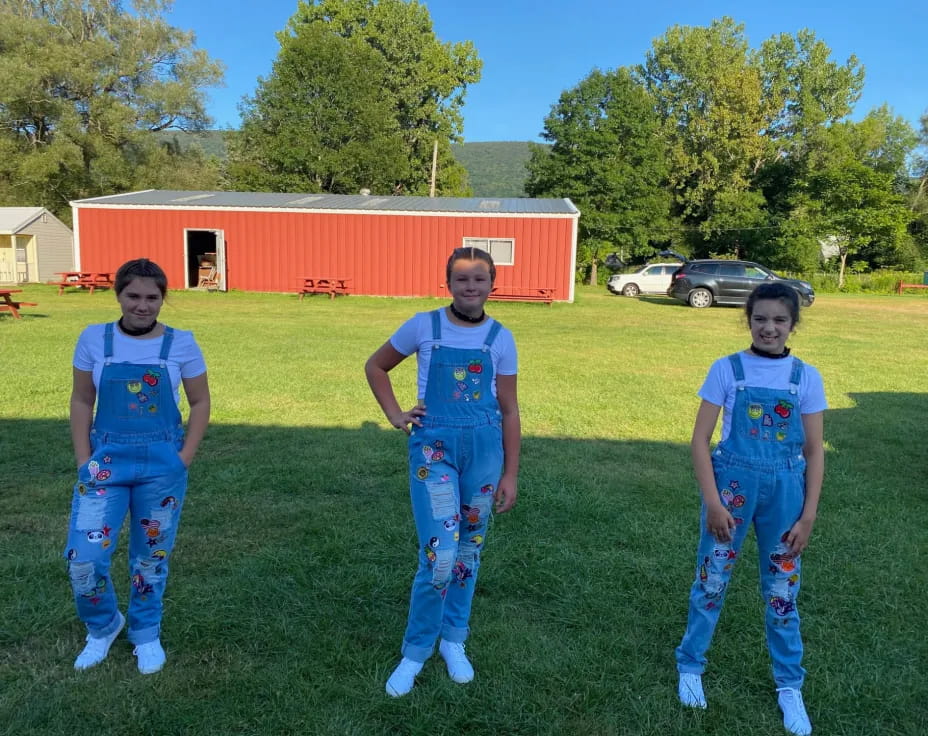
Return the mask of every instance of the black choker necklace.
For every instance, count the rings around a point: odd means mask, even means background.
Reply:
[[[157,319],[153,321],[150,325],[137,329],[133,329],[125,326],[122,316],[118,322],[118,326],[123,333],[129,336],[136,337],[142,336],[151,333],[155,328],[157,324]]]
[[[774,354],[760,350],[752,343],[750,347],[750,352],[757,356],[772,359],[781,359],[789,356],[791,348],[785,347],[782,353]]]
[[[465,322],[473,324],[477,324],[481,322],[485,319],[486,315],[483,309],[479,317],[471,317],[457,310],[452,302],[450,306],[450,309],[453,315],[458,319]]]

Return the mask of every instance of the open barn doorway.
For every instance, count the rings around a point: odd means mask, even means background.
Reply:
[[[224,234],[222,230],[205,230],[185,229],[185,243],[186,287],[191,289],[226,290],[226,258]]]

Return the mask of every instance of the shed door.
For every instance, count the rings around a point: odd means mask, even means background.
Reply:
[[[185,229],[185,260],[186,268],[185,278],[187,288],[195,288],[227,291],[226,264],[226,250],[223,230],[203,230]]]

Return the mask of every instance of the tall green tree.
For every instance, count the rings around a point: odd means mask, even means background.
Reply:
[[[670,211],[670,199],[660,121],[655,113],[653,100],[626,68],[605,72],[595,69],[575,87],[562,93],[559,100],[545,120],[543,137],[552,147],[534,146],[528,166],[529,176],[525,189],[531,196],[568,197],[581,209],[578,232],[581,264],[590,266],[590,283],[596,283],[598,267],[608,252],[619,249],[630,255],[654,253],[654,241],[666,236]]]
[[[913,216],[903,196],[893,190],[893,176],[854,160],[827,167],[811,176],[809,186],[811,219],[819,232],[833,235],[839,248],[839,287],[843,285],[848,257],[860,254],[876,266],[911,266],[911,242],[906,229]]]
[[[637,69],[652,96],[664,124],[670,167],[670,178],[680,214],[686,223],[697,226],[709,237],[717,227],[712,224],[716,199],[723,194],[730,200],[749,188],[755,163],[763,158],[764,141],[760,133],[771,113],[764,97],[761,71],[752,59],[742,25],[725,16],[706,27],[673,26],[662,36],[654,41],[644,64]]]
[[[384,120],[380,141],[399,135],[399,145],[391,143],[392,151],[382,153],[391,176],[389,181],[370,182],[369,188],[383,194],[428,195],[434,144],[438,144],[436,193],[451,196],[468,193],[465,170],[452,156],[450,144],[459,140],[463,131],[461,109],[467,86],[479,81],[481,64],[472,42],[442,43],[436,38],[426,6],[413,0],[301,0],[286,29],[277,35],[281,45],[281,71],[293,72],[289,78],[276,80],[277,67],[269,79],[262,81],[252,103],[245,102],[245,123],[268,124],[278,128],[299,116],[300,105],[306,108],[310,121],[300,129],[318,142],[329,141],[347,162],[353,154],[345,149],[351,139],[354,153],[371,162],[375,157],[372,151],[361,152],[358,141],[371,134],[371,127],[387,106],[391,111],[391,120]],[[373,110],[356,121],[357,107],[336,89],[333,78],[363,95]],[[253,173],[267,161],[273,168],[282,163],[281,158],[259,147],[249,164]],[[278,181],[285,180],[287,170],[305,176],[301,163],[295,161],[273,171]],[[311,66],[301,77],[283,57],[297,54]],[[304,156],[330,158],[335,156],[307,143],[299,149]],[[287,105],[272,104],[274,97],[287,88],[294,97]],[[329,96],[332,107],[330,116],[321,115],[322,101],[315,96]],[[353,134],[340,116],[358,125]],[[331,59],[341,58],[346,66],[338,70]],[[403,157],[402,165],[396,164],[396,154]],[[323,42],[325,35],[340,41]]]
[[[392,193],[397,183],[409,179],[409,163],[389,92],[380,84],[386,68],[384,58],[362,40],[334,35],[318,25],[309,25],[295,35],[281,34],[281,49],[268,79],[260,81],[255,97],[244,102],[242,130],[229,135],[228,174],[232,188],[257,191],[356,193],[363,187],[379,193]]]
[[[168,129],[197,130],[207,125],[203,89],[221,82],[221,66],[195,47],[193,35],[169,26],[162,16],[172,4],[167,0],[133,0],[129,11],[117,0],[0,0],[0,196],[5,204],[44,205],[64,219],[70,219],[69,200],[141,188],[178,187],[214,188],[218,183],[216,166],[197,151],[183,152],[159,144],[152,132]]]

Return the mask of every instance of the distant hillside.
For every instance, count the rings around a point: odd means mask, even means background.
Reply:
[[[213,130],[191,133],[175,130],[164,130],[155,134],[161,142],[179,145],[182,151],[189,147],[195,145],[201,148],[207,155],[216,157],[223,161],[226,157],[227,153],[224,135],[227,131]]]
[[[475,142],[452,145],[452,151],[458,161],[467,169],[474,196],[495,197],[526,197],[524,186],[527,177],[526,164],[531,156],[528,142]]]
[[[527,177],[526,164],[530,156],[529,144],[525,142],[476,142],[451,145],[455,158],[467,169],[474,196],[487,197],[525,197],[524,185]],[[195,145],[203,149],[206,154],[224,160],[227,152],[224,136],[226,132],[217,130],[195,133],[167,130],[156,133],[160,141],[185,148]]]

